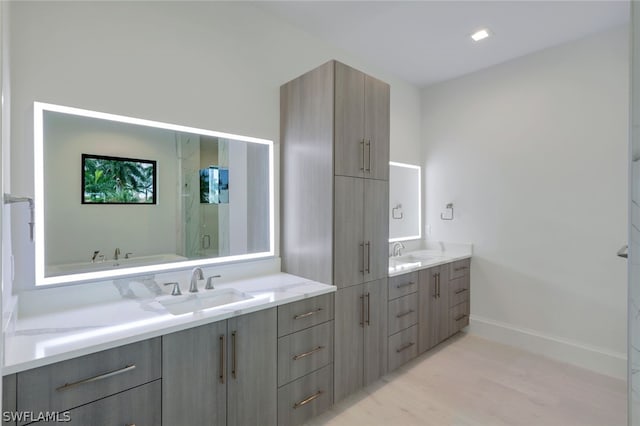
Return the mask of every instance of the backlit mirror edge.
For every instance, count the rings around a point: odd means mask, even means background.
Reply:
[[[242,261],[263,259],[275,256],[275,187],[274,143],[270,140],[244,136],[148,120],[88,110],[35,101],[34,106],[34,190],[35,212],[35,286],[68,284],[103,280],[126,276],[170,271],[199,266],[236,263]],[[44,111],[49,111],[121,122],[169,130],[237,140],[267,145],[269,153],[269,251],[216,258],[192,260],[134,267],[112,270],[45,277],[45,259],[44,252],[45,246],[44,223],[44,115]]]
[[[422,239],[422,184],[421,167],[412,164],[390,161],[389,165],[414,169],[418,169],[418,235],[402,237],[391,238],[387,241],[390,243],[404,241],[418,240]]]

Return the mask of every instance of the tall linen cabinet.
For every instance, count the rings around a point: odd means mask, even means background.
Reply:
[[[283,271],[336,286],[335,309],[334,399],[338,401],[387,373],[387,312],[389,131],[390,91],[389,85],[337,61],[331,61],[281,86],[281,254]]]

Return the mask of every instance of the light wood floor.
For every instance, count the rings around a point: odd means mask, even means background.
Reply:
[[[328,412],[312,420],[311,425],[404,425],[465,426],[469,425],[510,426],[523,425],[546,426],[609,426],[626,425],[627,412],[626,385],[624,381],[611,378],[474,336],[461,333],[442,344],[437,348],[386,376],[378,382],[337,404]]]

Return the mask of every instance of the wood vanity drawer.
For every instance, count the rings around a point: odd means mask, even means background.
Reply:
[[[333,320],[283,337],[278,339],[278,386],[282,386],[290,382],[332,362],[333,354],[333,333],[334,325]]]
[[[333,319],[334,313],[333,294],[331,293],[279,306],[278,309],[278,336],[280,337]]]
[[[418,334],[417,325],[413,326],[389,337],[388,348],[388,355],[389,371],[394,370],[417,356],[418,342]]]
[[[449,279],[451,280],[462,277],[466,275],[469,275],[470,271],[470,259],[463,259],[450,263]]]
[[[327,410],[333,404],[333,363],[319,370],[301,378],[285,386],[278,389],[278,426],[300,425]]]
[[[391,301],[390,300],[388,308],[388,332],[390,336],[417,323],[418,321],[418,297],[417,292]]]
[[[79,406],[161,378],[161,341],[159,337],[41,367],[29,370],[17,374],[17,411],[43,412],[48,411],[65,411]]]
[[[153,426],[161,424],[161,379],[82,406],[69,411],[69,422],[62,423],[58,422],[37,422],[38,426],[63,424],[74,426],[105,426],[124,425]]]
[[[470,298],[470,275],[466,275],[449,281],[449,306],[452,307],[459,304],[463,302],[468,302]]]
[[[449,312],[450,316],[449,320],[450,330],[450,336],[456,333],[469,324],[470,307],[469,302],[464,302],[450,308]]]
[[[388,282],[389,288],[389,292],[388,296],[389,300],[395,299],[417,291],[418,287],[418,271],[411,273],[390,277]]]

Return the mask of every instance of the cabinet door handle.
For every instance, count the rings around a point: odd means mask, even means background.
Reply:
[[[466,266],[461,266],[463,267],[458,267],[454,268],[455,273],[456,272],[464,270],[468,269],[467,268]]]
[[[309,351],[299,354],[293,356],[292,359],[294,360],[298,360],[309,356],[325,348],[325,346],[319,346]]]
[[[436,273],[437,274],[433,274],[433,287],[434,291],[432,296],[435,300],[437,297],[437,288],[438,278],[438,274]]]
[[[399,314],[396,315],[396,318],[401,318],[410,314],[414,312],[413,308],[412,310],[411,308],[410,310],[403,313]]]
[[[220,383],[224,384],[225,382],[225,359],[226,355],[225,350],[225,335],[223,334],[224,335],[220,335],[219,339],[220,343],[220,356],[219,375]]]
[[[366,269],[366,273],[369,274],[370,274],[370,241],[367,241],[366,245],[365,243],[366,249],[367,258]]]
[[[467,315],[465,314],[463,314],[455,318],[455,320],[456,322],[461,320],[467,317]]]
[[[440,290],[441,276],[439,272],[437,275],[437,298],[440,298]]]
[[[304,399],[294,404],[293,407],[295,409],[299,408],[307,404],[320,397],[324,392],[320,390],[315,393]]]
[[[371,172],[371,143],[369,139],[366,144],[368,153],[368,166],[367,171],[370,172]]]
[[[414,284],[414,282],[410,281],[412,282],[408,282],[396,285],[396,288],[399,289],[405,287],[410,286]]]
[[[456,290],[455,293],[456,295],[459,294],[466,292],[468,290],[465,288],[461,288],[463,289]]]
[[[324,309],[322,308],[315,309],[317,310],[307,312],[303,314],[299,314],[294,316],[293,319],[296,320],[306,318],[318,313],[322,311]]]
[[[365,146],[364,148],[365,141],[363,138],[360,142],[361,154],[362,152],[361,159],[361,165],[360,170],[363,171],[365,170]]]
[[[415,343],[413,342],[409,342],[409,343],[397,349],[396,352],[399,353],[415,345]]]
[[[65,383],[64,385],[60,386],[54,390],[59,391],[67,390],[73,387],[80,385],[97,381],[101,380],[128,372],[134,370],[136,367],[135,363],[131,365],[126,365],[125,367],[105,373],[98,375],[85,379],[70,383]]]
[[[360,273],[364,274],[365,270],[365,252],[364,243],[360,243],[361,255],[361,264]]]
[[[360,297],[361,305],[360,327],[364,327],[364,316],[365,318],[364,311],[364,295],[361,295]]]
[[[367,317],[366,324],[369,325],[370,325],[370,293],[368,293],[366,294],[367,300]]]
[[[236,342],[237,332],[235,331],[231,333],[232,341],[232,368],[231,370],[232,376],[235,380],[237,377],[237,369],[236,346]]]

